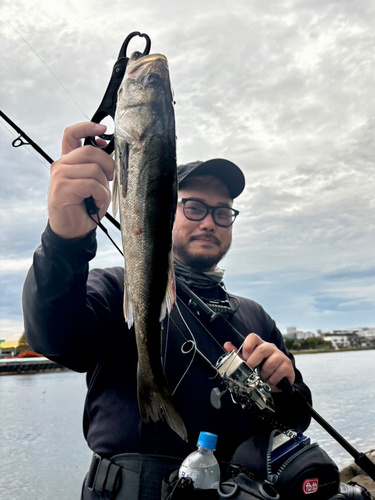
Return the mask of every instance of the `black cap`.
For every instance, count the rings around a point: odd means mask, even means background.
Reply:
[[[178,166],[178,181],[179,185],[190,176],[197,175],[211,175],[220,179],[227,187],[230,195],[232,199],[236,198],[243,190],[245,186],[245,180],[244,175],[238,166],[228,160],[218,158],[202,162],[201,160]]]

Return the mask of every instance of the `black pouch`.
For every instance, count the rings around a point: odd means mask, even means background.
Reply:
[[[316,442],[307,446],[288,459],[274,476],[269,478],[273,483],[282,498],[302,500],[308,495],[311,500],[317,499],[322,500],[328,499],[338,491],[340,483],[339,472],[337,466],[324,450]]]
[[[281,432],[274,429],[271,433],[256,436],[246,441],[239,446],[233,456],[231,462],[248,468],[255,476],[258,481],[266,481],[272,484],[279,494],[281,500],[306,500],[306,495],[311,500],[327,500],[339,491],[340,481],[338,467],[323,449],[316,443],[301,446],[300,449],[287,458],[276,470],[272,470],[272,448],[274,437]]]
[[[273,486],[269,483],[265,481],[258,481],[249,473],[240,472],[240,473],[220,482],[218,489],[219,498],[224,498],[234,500],[280,500],[280,496]]]
[[[176,470],[162,481],[161,500],[219,500],[218,494],[216,489],[194,489],[193,482],[188,478],[178,478],[178,470]]]

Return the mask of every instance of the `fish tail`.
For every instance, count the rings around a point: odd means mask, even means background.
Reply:
[[[143,421],[147,423],[151,421],[155,422],[161,420],[165,421],[170,427],[174,431],[180,436],[183,441],[188,441],[187,431],[185,425],[179,412],[174,405],[170,392],[166,386],[160,390],[156,385],[156,383],[153,385],[148,384],[141,380],[138,381],[138,404],[141,417]]]

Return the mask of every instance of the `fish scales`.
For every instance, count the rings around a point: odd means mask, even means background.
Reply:
[[[124,286],[124,314],[129,327],[134,325],[138,355],[137,384],[138,404],[141,417],[145,422],[163,420],[186,441],[186,428],[178,411],[175,407],[162,366],[161,357],[161,320],[171,308],[175,299],[175,290],[172,255],[172,232],[177,200],[176,141],[173,100],[166,57],[159,54],[144,56],[136,52],[130,58],[124,78],[119,90],[115,119],[115,149],[116,165],[113,202],[115,211],[118,202],[125,261]]]

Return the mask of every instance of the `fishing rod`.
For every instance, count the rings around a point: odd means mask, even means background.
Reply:
[[[215,366],[201,353],[193,341],[186,341],[181,348],[183,353],[193,358],[210,379],[214,379],[218,375],[222,380],[231,394],[234,402],[239,404],[246,409],[255,404],[261,409],[271,409],[268,400],[267,390],[265,386],[259,384],[259,367],[253,370],[233,351],[220,357]],[[358,451],[313,408],[304,395],[284,377],[277,385],[279,389],[297,398],[303,409],[341,445],[354,459],[355,463],[365,471],[371,479],[375,481],[375,464],[363,453]],[[216,322],[220,321],[222,325],[228,328],[240,338],[243,338],[239,331],[219,312],[213,310],[187,286],[182,282],[180,278],[176,277],[176,281],[185,294],[208,316],[211,322]],[[220,398],[226,391],[221,392],[217,389],[211,396],[211,402],[216,409],[220,409]]]
[[[26,145],[30,145],[44,158],[51,164],[55,161],[48,155],[48,154],[44,152],[42,148],[35,143],[23,130],[19,127],[4,113],[0,109],[0,116],[20,135],[16,139],[12,141],[12,146],[16,148],[22,146]]]

